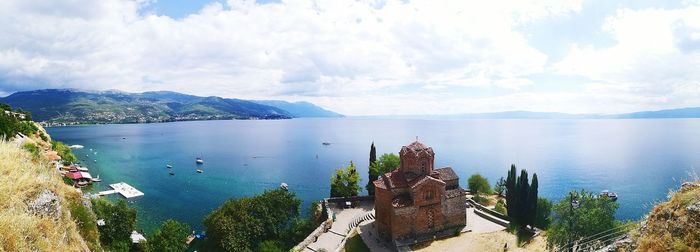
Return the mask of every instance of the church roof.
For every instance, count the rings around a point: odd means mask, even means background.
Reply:
[[[408,186],[407,181],[403,173],[398,169],[396,169],[391,172],[386,173],[374,182],[375,186],[386,189],[391,188],[404,188]]]
[[[459,179],[458,175],[457,175],[451,167],[443,167],[445,168],[435,169],[434,171],[439,173],[439,178],[444,181],[455,180]]]
[[[424,175],[410,182],[409,183],[410,187],[413,188],[414,188],[419,185],[425,183],[429,181],[434,181],[440,183],[445,184],[444,181],[442,181],[439,179],[434,178],[430,176]]]
[[[418,141],[414,141],[414,142],[406,146],[403,146],[401,152],[404,153],[409,150],[417,155],[417,154],[425,151],[426,152],[431,155],[435,155],[431,147],[429,147],[422,143]]]

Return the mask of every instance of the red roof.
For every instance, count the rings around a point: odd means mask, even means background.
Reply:
[[[74,180],[82,178],[82,176],[80,172],[67,172],[65,176],[69,178],[74,179]]]

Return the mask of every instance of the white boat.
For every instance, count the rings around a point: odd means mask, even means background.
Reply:
[[[200,169],[195,170],[198,172],[196,173],[201,173],[204,171]]]
[[[196,159],[196,163],[199,164],[203,164],[204,162],[202,158],[201,157],[197,157]]]
[[[283,190],[287,191],[288,189],[288,184],[284,183],[281,183],[280,188]]]
[[[69,148],[76,149],[81,149],[85,147],[81,145],[72,145],[68,147],[71,147]]]
[[[602,197],[607,197],[611,199],[612,201],[616,201],[618,197],[617,194],[608,190],[603,190],[599,195]]]
[[[168,168],[172,168],[173,166],[169,164],[165,166]]]
[[[86,172],[90,170],[86,167],[76,166],[77,168],[77,170],[84,172]]]
[[[102,181],[99,176],[99,174],[97,177],[93,178],[92,179],[93,182],[101,182]]]

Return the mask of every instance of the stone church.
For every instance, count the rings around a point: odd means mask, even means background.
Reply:
[[[379,235],[392,240],[407,239],[422,235],[430,235],[446,229],[466,226],[466,204],[465,191],[459,187],[459,178],[450,167],[434,169],[434,159],[435,155],[432,148],[416,141],[407,146],[403,146],[400,152],[400,166],[393,171],[382,175],[374,182],[375,190],[375,207],[376,223]]]

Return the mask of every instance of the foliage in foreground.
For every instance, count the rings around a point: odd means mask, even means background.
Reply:
[[[356,170],[354,165],[351,160],[350,163],[345,169],[340,168],[336,169],[336,173],[331,177],[330,182],[330,197],[342,197],[357,196],[360,191],[359,181],[360,179],[359,174]]]
[[[365,187],[367,190],[369,195],[374,195],[374,186],[373,182],[379,178],[383,174],[390,172],[399,167],[400,163],[400,159],[399,156],[393,153],[384,153],[377,161],[370,163],[369,170],[368,169],[369,177],[369,181]]]
[[[127,205],[126,201],[120,199],[115,205],[104,199],[98,198],[92,200],[93,206],[93,210],[97,217],[97,219],[103,219],[106,225],[98,227],[101,243],[115,251],[122,251],[125,247],[127,250],[131,242],[130,235],[136,227],[136,217],[137,211]]]
[[[544,198],[538,198],[537,203],[537,210],[534,222],[534,226],[544,230],[548,229],[552,221],[551,218],[551,214],[553,206],[552,202]]]
[[[168,219],[148,237],[143,249],[147,252],[184,251],[187,249],[186,241],[190,227],[187,225],[171,219]]]
[[[260,250],[271,251],[287,251],[307,236],[318,224],[316,209],[314,204],[309,219],[299,219],[299,210],[301,202],[294,193],[289,192],[279,189],[275,189],[256,196],[229,200],[208,215],[203,221],[207,234],[204,244],[205,251],[256,251]]]
[[[591,193],[584,190],[579,191],[572,191],[569,196],[562,199],[554,206],[554,210],[553,221],[548,231],[547,242],[549,246],[555,246],[561,248],[566,248],[570,247],[572,241],[579,240],[578,244],[588,244],[590,241],[584,238],[593,236],[602,232],[613,230],[619,227],[622,223],[615,220],[614,214],[620,205],[606,197],[597,197]],[[572,198],[578,202],[578,208],[571,204]]]

